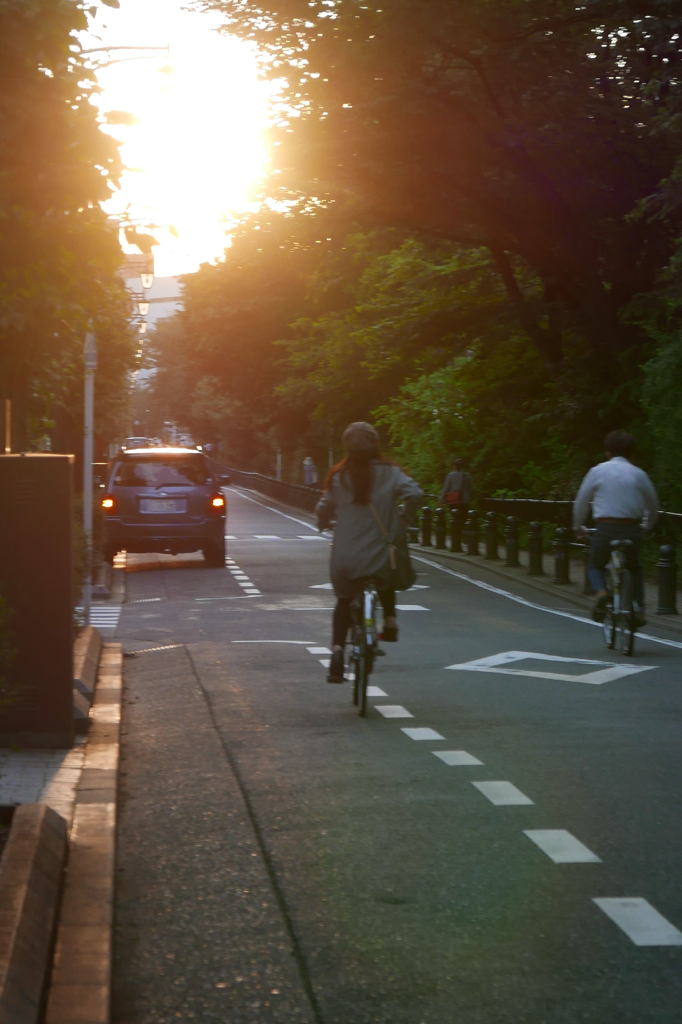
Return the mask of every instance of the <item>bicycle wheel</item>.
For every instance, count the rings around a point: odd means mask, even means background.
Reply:
[[[365,645],[363,644],[356,665],[356,671],[355,675],[356,679],[358,712],[360,716],[365,717],[367,708],[367,693],[368,675],[367,654]]]
[[[633,603],[633,585],[631,573],[626,569],[622,569],[619,609],[615,621],[615,645],[618,652],[630,657],[633,653],[634,647],[635,621]]]
[[[609,649],[613,649],[615,645],[616,635],[616,622],[612,605],[610,600],[605,612],[605,617],[602,625],[604,640],[606,645]]]
[[[352,630],[351,641],[350,667],[352,668],[353,680],[352,697],[354,705],[358,704],[360,688],[360,673],[359,669],[360,663],[360,644],[359,627],[355,624]]]

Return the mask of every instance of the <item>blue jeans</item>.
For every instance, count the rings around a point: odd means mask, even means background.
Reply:
[[[611,551],[610,541],[625,539],[633,541],[628,566],[633,574],[634,600],[644,609],[644,592],[643,575],[639,559],[639,552],[641,541],[641,530],[639,524],[622,522],[603,522],[595,524],[596,532],[591,535],[588,569],[588,577],[593,590],[606,590],[606,580],[605,567],[609,560]]]

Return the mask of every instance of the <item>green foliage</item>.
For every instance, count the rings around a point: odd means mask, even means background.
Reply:
[[[387,5],[321,0],[204,0],[203,7],[223,12],[231,30],[261,46],[267,73],[285,82],[276,129],[270,197],[288,201],[285,214],[264,211],[246,224],[220,268],[206,268],[187,283],[188,310],[166,334],[158,356],[174,369],[159,372],[159,393],[200,424],[204,402],[209,423],[234,438],[236,417],[244,435],[233,442],[244,466],[273,446],[334,445],[348,420],[378,416],[398,456],[430,488],[437,490],[453,455],[466,456],[475,472],[479,491],[565,498],[597,457],[606,430],[625,426],[642,438],[645,461],[655,454],[666,481],[678,472],[657,450],[680,439],[670,374],[679,368],[679,344],[660,272],[676,275],[675,240],[682,234],[679,62],[679,18],[669,0],[597,0],[587,5],[545,0],[394,0]],[[665,427],[654,422],[656,405],[671,412]]]
[[[72,0],[0,0],[0,63],[3,69],[3,87],[0,99],[0,145],[4,154],[0,171],[0,368],[5,394],[13,400],[15,447],[27,447],[73,405],[81,376],[83,339],[89,320],[94,321],[101,342],[100,397],[120,391],[123,366],[129,365],[131,348],[126,326],[127,308],[122,284],[116,276],[121,257],[116,234],[98,204],[108,196],[120,170],[116,143],[99,128],[91,98],[95,82],[79,57],[75,33],[87,26],[86,8]]]
[[[514,322],[488,253],[385,233],[356,233],[345,238],[342,247],[322,259],[315,276],[316,289],[328,295],[324,282],[336,279],[340,260],[353,269],[345,280],[345,306],[293,322],[290,339],[281,344],[286,354],[282,368],[289,373],[277,390],[293,406],[312,408],[312,429],[331,424],[335,438],[350,419],[367,418],[375,407],[389,400],[407,379],[448,363],[455,352],[464,352],[485,336],[485,346],[493,345],[514,329]]]
[[[631,306],[630,311],[632,317],[644,323],[655,344],[654,353],[644,366],[643,405],[655,458],[655,469],[662,506],[675,511],[682,510],[682,477],[679,454],[682,447],[682,405],[680,401],[680,383],[682,376],[682,238],[676,252],[661,278],[658,290],[651,295],[639,297]]]
[[[558,467],[550,465],[553,442],[543,431],[544,421],[542,400],[544,376],[541,360],[517,337],[502,342],[493,349],[485,351],[481,345],[441,369],[407,382],[396,397],[377,411],[377,420],[388,430],[394,455],[411,470],[430,493],[439,493],[443,479],[457,457],[463,457],[473,475],[477,493],[493,494],[500,491],[527,496],[548,497],[555,484],[553,477]]]
[[[395,0],[389,5],[359,4],[352,0],[336,0],[332,14],[325,2],[293,3],[289,0],[262,0],[257,4],[235,4],[226,0],[206,0],[205,6],[225,12],[232,31],[254,40],[267,50],[271,74],[286,81],[276,153],[277,182],[291,193],[347,206],[364,223],[399,225],[411,234],[434,233],[466,246],[491,248],[519,324],[553,373],[560,367],[570,335],[581,335],[594,351],[616,352],[632,342],[618,317],[625,301],[649,287],[670,242],[664,224],[652,218],[633,220],[627,215],[671,173],[678,151],[669,123],[674,104],[680,23],[670,4],[599,0],[579,8],[567,0],[508,0],[503,5],[490,0]],[[526,301],[507,255],[533,269],[543,288],[532,304]]]

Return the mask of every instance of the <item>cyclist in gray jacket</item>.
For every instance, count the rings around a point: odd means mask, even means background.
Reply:
[[[378,434],[369,423],[359,421],[349,425],[342,437],[347,456],[329,471],[325,484],[325,492],[316,509],[320,530],[335,524],[330,561],[330,575],[337,601],[332,621],[332,655],[328,677],[328,682],[343,682],[344,647],[351,622],[351,601],[362,588],[362,579],[375,577],[384,615],[383,640],[397,641],[398,631],[395,610],[395,592],[385,580],[388,546],[400,530],[399,502],[404,505],[404,516],[410,521],[424,497],[420,486],[397,466],[380,455]]]
[[[633,542],[632,566],[637,626],[645,625],[643,576],[639,562],[639,550],[642,527],[650,531],[658,517],[658,497],[649,476],[630,461],[635,449],[635,439],[624,430],[614,430],[606,436],[604,444],[607,460],[591,468],[582,481],[573,505],[573,524],[576,531],[581,532],[591,509],[595,529],[591,537],[588,570],[588,578],[597,595],[591,616],[595,621],[604,622],[607,601],[605,568],[610,556],[610,541],[617,539],[627,539]]]

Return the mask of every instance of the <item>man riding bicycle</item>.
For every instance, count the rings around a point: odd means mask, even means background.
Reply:
[[[584,532],[584,525],[591,507],[595,530],[591,533],[588,569],[588,578],[596,594],[592,615],[593,621],[604,622],[607,603],[605,568],[610,556],[611,540],[632,540],[631,567],[633,574],[636,626],[645,625],[643,576],[639,560],[639,547],[643,528],[650,531],[658,517],[658,499],[653,484],[645,472],[632,464],[631,460],[636,444],[633,436],[622,430],[614,430],[606,436],[604,444],[607,460],[591,468],[582,481],[573,504],[573,524],[576,532]]]

